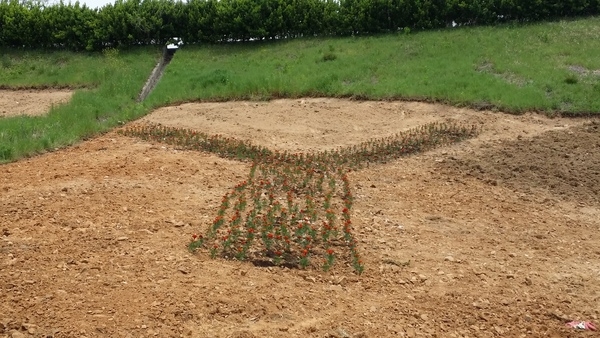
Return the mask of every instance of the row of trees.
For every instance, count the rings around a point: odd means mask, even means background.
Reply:
[[[424,29],[445,27],[454,23],[460,25],[483,24],[495,24],[508,21],[534,21],[565,17],[596,15],[600,13],[600,0],[190,0],[186,2],[169,0],[121,0],[98,9],[93,9],[79,3],[46,5],[42,2],[11,0],[0,0],[0,46],[97,50],[110,46],[115,47],[161,43],[174,36],[182,37],[186,43],[212,43],[236,40],[290,38],[301,36],[371,34],[395,31],[401,29]]]

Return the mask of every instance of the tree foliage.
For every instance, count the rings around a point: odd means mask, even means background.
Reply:
[[[452,25],[496,24],[509,21],[528,22],[566,17],[596,15],[600,13],[600,0],[190,0],[186,2],[170,0],[118,0],[99,9],[90,8],[77,2],[66,4],[62,2],[52,5],[37,1],[0,0],[0,47],[49,48],[81,50],[100,50],[107,47],[117,47],[163,43],[172,36],[180,36],[187,43],[213,43],[257,39],[276,39],[306,36],[342,36],[391,32],[403,29],[426,29],[446,27]]]

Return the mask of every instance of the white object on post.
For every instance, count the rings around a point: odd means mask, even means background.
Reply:
[[[167,44],[166,47],[168,50],[177,50],[183,43],[180,38],[176,37],[174,37],[170,39],[169,40]]]

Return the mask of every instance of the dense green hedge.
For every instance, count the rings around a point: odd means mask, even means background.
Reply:
[[[423,29],[445,27],[453,24],[494,24],[507,21],[534,21],[563,17],[596,15],[600,13],[600,0],[358,0],[191,0],[184,2],[169,0],[121,0],[97,10],[76,3],[67,5],[63,3],[49,6],[37,2],[13,0],[0,0],[0,46],[99,50],[108,46],[124,46],[162,43],[171,36],[181,36],[186,43],[217,42],[240,40],[300,37],[298,36],[369,34],[394,31],[401,29]]]

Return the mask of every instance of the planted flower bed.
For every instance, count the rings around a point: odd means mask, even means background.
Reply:
[[[352,266],[359,275],[364,269],[353,233],[352,218],[353,197],[347,173],[375,163],[381,163],[446,144],[457,142],[473,136],[477,133],[477,128],[452,124],[431,123],[390,137],[370,140],[356,145],[323,152],[297,153],[273,151],[244,141],[217,135],[213,136],[194,130],[153,125],[134,126],[121,130],[122,134],[174,145],[181,148],[212,152],[226,158],[253,162],[248,178],[238,184],[224,196],[214,219],[204,234],[194,234],[189,245],[191,251],[203,249],[210,253],[211,257],[221,257],[229,259],[248,260],[261,264],[306,268],[312,266],[328,270],[337,261],[342,261]]]

